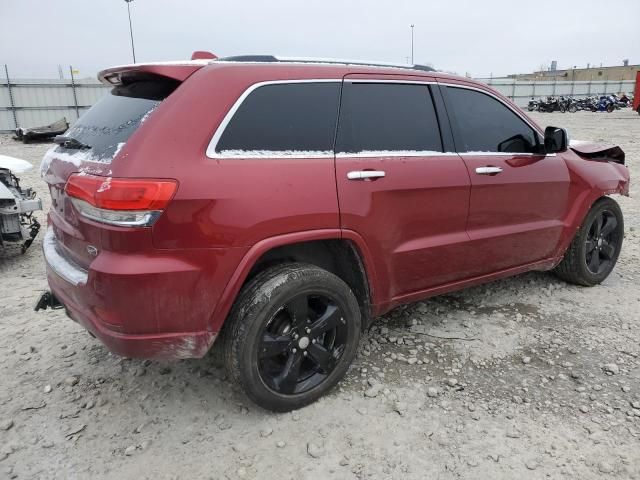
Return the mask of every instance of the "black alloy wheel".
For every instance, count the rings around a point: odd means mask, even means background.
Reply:
[[[296,394],[306,392],[320,384],[331,374],[344,351],[348,335],[348,329],[343,313],[335,300],[328,296],[303,293],[297,295],[287,302],[265,325],[258,353],[260,377],[269,388],[280,394]]]
[[[616,258],[620,244],[619,232],[616,228],[618,223],[615,214],[608,210],[602,210],[595,217],[590,225],[585,243],[585,260],[588,270],[595,275],[598,275],[609,269],[612,261]]]
[[[356,354],[362,327],[362,320],[360,306],[350,287],[338,276],[314,265],[299,263],[286,263],[269,267],[256,275],[243,287],[225,324],[223,331],[223,345],[226,366],[232,380],[241,386],[249,398],[262,407],[276,411],[289,411],[312,403],[333,388],[345,374]]]
[[[624,234],[624,222],[622,212],[618,204],[612,199],[604,196],[594,203],[587,215],[560,263],[554,270],[557,276],[570,283],[586,286],[594,286],[605,280],[613,270],[621,251]]]

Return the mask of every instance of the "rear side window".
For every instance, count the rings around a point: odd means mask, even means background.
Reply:
[[[115,87],[82,116],[65,134],[90,147],[86,150],[88,159],[101,162],[110,163],[115,154],[129,138],[139,127],[149,113],[153,111],[177,86],[178,82],[166,79],[147,81],[138,81],[122,86]],[[68,150],[61,147],[57,147],[62,151]],[[70,150],[71,153],[78,150]]]
[[[453,127],[456,138],[456,145],[459,152],[496,152],[537,153],[539,149],[537,135],[532,128],[510,109],[501,102],[486,94],[477,91],[461,88],[447,87],[448,108],[453,111],[454,118]]]
[[[442,152],[442,143],[436,115],[428,86],[415,84],[369,83],[346,83],[343,92],[336,148],[337,152],[347,153],[380,152],[396,151],[405,152],[418,152],[429,151]]]
[[[238,108],[220,137],[215,149],[216,153],[229,154],[240,154],[244,152],[317,153],[325,154],[332,153],[337,120],[340,86],[340,82],[296,83],[264,85],[251,92]]]

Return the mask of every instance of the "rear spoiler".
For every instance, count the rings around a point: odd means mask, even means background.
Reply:
[[[117,86],[127,82],[127,79],[142,75],[156,75],[182,82],[199,69],[211,62],[208,58],[195,60],[178,62],[163,62],[144,64],[135,64],[118,66],[106,69],[98,73],[98,80],[109,86]]]
[[[580,156],[586,159],[597,161],[605,161],[617,163],[624,165],[625,163],[625,152],[618,146],[577,141],[571,141],[569,147]]]

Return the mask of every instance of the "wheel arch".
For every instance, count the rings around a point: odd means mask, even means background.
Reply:
[[[215,332],[220,332],[237,296],[245,283],[266,268],[280,263],[293,262],[309,263],[334,273],[349,285],[358,300],[363,318],[362,325],[366,329],[372,320],[374,312],[372,306],[375,300],[375,274],[369,251],[361,237],[354,233],[350,234],[337,229],[326,229],[291,233],[262,240],[251,247],[241,260],[223,291],[223,293],[209,322],[208,327]]]
[[[577,202],[577,208],[573,215],[573,221],[569,221],[566,228],[567,234],[564,236],[557,254],[554,267],[558,265],[562,260],[567,250],[583,224],[587,216],[596,204],[604,199],[609,198],[614,194],[626,195],[620,188],[613,191],[594,188],[586,194],[582,202]]]

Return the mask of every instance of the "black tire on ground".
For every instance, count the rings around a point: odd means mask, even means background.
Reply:
[[[571,113],[576,113],[578,109],[576,105],[571,105],[570,107],[569,105],[568,111]]]
[[[640,105],[637,110],[637,111],[640,116]]]
[[[556,275],[567,282],[584,286],[593,286],[602,282],[612,271],[617,261],[622,246],[624,229],[623,217],[619,204],[609,197],[604,197],[596,201],[586,216],[581,227],[576,234],[562,261],[553,271]]]
[[[292,263],[272,267],[258,274],[243,287],[226,322],[223,333],[224,360],[230,377],[241,386],[249,398],[264,408],[275,411],[290,411],[314,402],[336,385],[345,374],[356,353],[361,331],[361,314],[357,300],[347,284],[334,274],[310,264]]]

